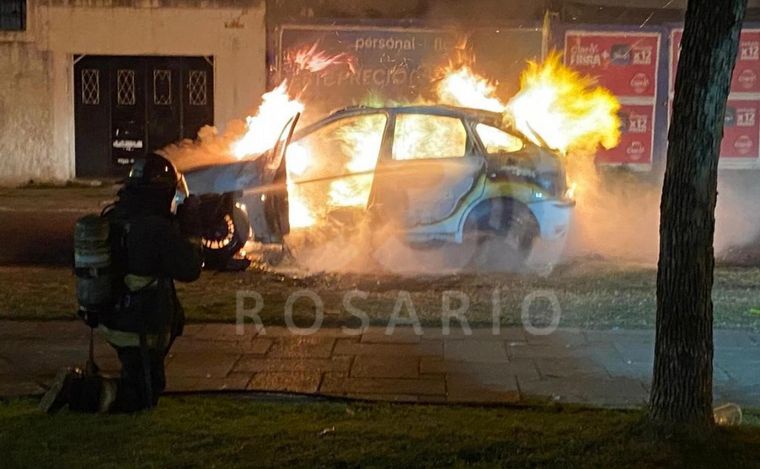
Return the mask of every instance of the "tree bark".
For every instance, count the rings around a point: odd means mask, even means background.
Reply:
[[[654,371],[649,408],[649,417],[654,423],[670,425],[686,424],[707,427],[713,424],[712,408],[713,308],[711,297],[714,261],[713,242],[715,220],[714,215],[717,193],[717,168],[726,105],[747,0],[689,0],[675,85],[675,94],[661,203],[660,242],[657,282],[657,317]]]

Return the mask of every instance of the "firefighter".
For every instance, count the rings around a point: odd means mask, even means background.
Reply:
[[[111,243],[115,274],[116,302],[111,312],[84,319],[92,326],[96,326],[116,352],[122,368],[119,378],[110,378],[73,368],[62,370],[40,404],[42,410],[51,413],[68,404],[71,410],[85,412],[131,412],[155,407],[165,386],[164,360],[175,338],[183,333],[184,315],[174,287],[174,281],[191,282],[199,278],[202,265],[200,235],[199,205],[197,197],[189,196],[173,215],[175,195],[181,181],[173,164],[160,155],[152,154],[135,162],[113,208],[105,214],[112,226],[120,227]]]

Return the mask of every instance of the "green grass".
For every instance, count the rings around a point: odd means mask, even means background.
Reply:
[[[236,290],[249,290],[261,293],[265,305],[260,315],[267,325],[284,324],[284,305],[289,294],[300,289],[309,289],[319,294],[325,304],[325,325],[344,324],[352,319],[342,305],[343,293],[356,289],[366,291],[369,298],[353,300],[353,304],[366,312],[375,324],[386,324],[402,290],[410,292],[416,312],[423,325],[440,325],[443,291],[458,290],[468,295],[472,304],[466,316],[472,326],[489,326],[491,321],[493,290],[500,287],[502,306],[501,321],[503,325],[519,325],[523,298],[537,290],[550,290],[556,294],[561,308],[561,326],[591,328],[649,328],[655,325],[655,268],[593,261],[563,266],[547,277],[502,274],[488,275],[457,275],[405,277],[393,275],[321,274],[303,277],[286,275],[265,271],[250,271],[242,273],[222,273],[204,272],[201,281],[177,286],[190,322],[235,321]],[[72,319],[76,308],[73,275],[66,268],[0,267],[0,318],[33,319]],[[714,293],[715,327],[760,331],[760,314],[752,310],[760,306],[760,268],[718,267],[716,271]],[[297,324],[311,324],[313,310],[304,302],[297,304],[295,316]],[[538,311],[543,308],[539,301],[535,306]]]
[[[78,415],[66,412],[51,417],[39,413],[31,400],[22,400],[0,403],[0,464],[4,467],[227,467],[232,466],[325,467],[474,466],[491,467],[760,467],[760,427],[748,426],[718,429],[707,441],[675,439],[656,440],[640,428],[642,413],[557,406],[525,408],[490,408],[299,401],[265,401],[228,397],[166,397],[154,412],[134,415],[116,416]]]

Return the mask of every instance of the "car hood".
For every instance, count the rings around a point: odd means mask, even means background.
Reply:
[[[183,173],[190,193],[198,195],[213,193],[223,193],[239,191],[249,188],[258,186],[263,183],[262,158],[254,158],[222,164],[211,165],[192,169]]]

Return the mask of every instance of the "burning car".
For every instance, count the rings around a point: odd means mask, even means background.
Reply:
[[[411,249],[470,246],[467,262],[488,262],[498,258],[498,263],[515,266],[526,261],[538,239],[561,243],[567,235],[574,203],[569,194],[561,156],[547,146],[534,143],[505,120],[503,113],[441,105],[386,107],[353,107],[340,110],[295,132],[298,113],[282,129],[273,147],[261,154],[244,160],[193,169],[184,173],[190,192],[201,196],[211,209],[203,219],[208,231],[204,239],[207,256],[217,267],[243,246],[251,234],[260,243],[281,245],[290,231],[310,230],[348,210],[359,211],[375,226],[393,227],[391,231]]]

